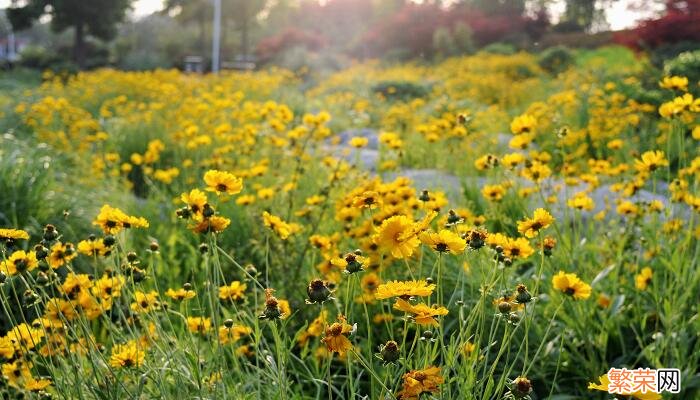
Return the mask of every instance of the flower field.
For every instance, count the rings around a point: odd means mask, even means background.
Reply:
[[[0,92],[0,355],[3,398],[140,399],[611,399],[610,368],[679,368],[681,394],[656,393],[631,386],[619,390],[619,399],[700,398],[699,254],[700,250],[700,85],[686,77],[654,75],[644,59],[618,47],[578,52],[575,66],[557,74],[543,69],[533,54],[479,54],[429,64],[362,63],[324,77],[278,69],[193,76],[176,71],[126,72],[105,69],[69,76],[44,74],[41,83]]]

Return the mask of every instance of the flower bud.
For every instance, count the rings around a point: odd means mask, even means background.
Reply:
[[[384,345],[380,347],[380,351],[381,359],[386,363],[392,363],[398,360],[400,356],[400,351],[398,346],[396,342],[390,340]]]
[[[309,298],[307,303],[322,303],[329,299],[331,294],[330,290],[322,280],[318,279],[313,279],[310,283],[307,288],[307,293]]]

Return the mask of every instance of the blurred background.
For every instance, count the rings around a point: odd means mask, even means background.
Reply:
[[[614,43],[649,53],[651,61],[667,59],[685,51],[700,48],[700,0],[428,0],[420,1],[398,0],[6,0],[0,0],[0,64],[4,69],[17,67],[74,71],[108,66],[128,70],[175,68],[196,72],[211,71],[213,54],[218,53],[221,69],[250,69],[277,65],[296,71],[331,72],[348,66],[357,60],[373,58],[389,61],[423,60],[428,61],[480,51],[510,53],[524,50],[537,52],[555,46],[592,48]],[[213,42],[218,37],[218,50]]]

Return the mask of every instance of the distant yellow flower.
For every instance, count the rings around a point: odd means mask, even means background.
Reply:
[[[93,294],[96,298],[104,299],[121,296],[121,290],[125,282],[125,278],[122,276],[113,274],[111,275],[104,274],[101,278],[96,280],[91,290]]]
[[[244,205],[249,205],[255,203],[256,199],[257,199],[255,195],[240,195],[236,200],[236,204],[246,206]]]
[[[196,296],[196,292],[190,289],[181,288],[175,289],[169,288],[164,294],[174,300],[179,301],[191,299]]]
[[[485,199],[492,201],[501,201],[506,191],[506,189],[501,185],[485,185],[481,192]]]
[[[661,82],[659,82],[659,87],[663,88],[676,90],[687,91],[688,87],[688,78],[679,76],[668,76],[663,78]]]
[[[533,238],[536,237],[540,230],[546,229],[548,227],[554,222],[554,219],[549,212],[541,208],[537,208],[534,212],[533,218],[527,218],[522,221],[518,221],[518,232],[529,238]]]
[[[466,246],[466,241],[457,234],[450,230],[443,229],[438,232],[426,231],[420,234],[420,239],[422,243],[429,246],[434,250],[442,253],[450,251],[453,254],[459,254],[463,252]]]
[[[376,289],[375,296],[376,299],[385,299],[393,297],[409,298],[414,296],[419,297],[423,297],[430,296],[436,287],[436,284],[429,284],[424,280],[414,280],[412,281],[406,281],[402,282],[398,281],[391,281],[384,284],[380,284]]]
[[[573,198],[567,199],[567,205],[572,208],[585,211],[590,211],[594,209],[595,205],[593,199],[588,196],[585,192],[576,193]]]
[[[473,351],[477,349],[477,346],[473,343],[470,341],[466,341],[461,347],[462,354],[465,356],[469,356]]]
[[[635,285],[637,289],[641,290],[645,290],[652,281],[653,273],[652,268],[646,267],[641,270],[641,272],[635,276]]]
[[[208,332],[211,327],[211,319],[203,317],[187,317],[187,325],[190,332],[203,334]]]
[[[228,172],[213,170],[208,170],[204,176],[204,180],[207,185],[206,190],[214,192],[218,195],[221,194],[226,194],[233,195],[239,193],[243,187],[243,183],[241,179]]]
[[[398,394],[402,400],[418,400],[423,393],[430,393],[434,394],[439,392],[439,385],[444,384],[444,379],[441,375],[441,371],[440,367],[430,366],[428,368],[421,370],[413,370],[404,374],[403,377],[403,384],[402,389]]]
[[[266,211],[264,211],[262,215],[263,217],[263,222],[265,226],[273,230],[282,240],[286,240],[289,236],[299,231],[302,228],[298,225],[293,223],[288,223],[284,221],[279,217],[271,214]]]
[[[638,215],[639,213],[639,208],[637,205],[630,201],[622,201],[617,207],[616,209],[617,213],[623,215],[627,216],[631,216]]]
[[[251,334],[253,330],[249,327],[244,326],[240,325],[234,325],[230,327],[224,326],[219,327],[218,333],[220,342],[224,345],[236,342],[242,338],[247,336]]]
[[[245,290],[247,289],[247,285],[242,283],[239,281],[233,281],[228,285],[219,287],[219,298],[222,300],[228,300],[235,301],[243,299],[245,296]]]
[[[561,271],[553,277],[552,282],[554,288],[572,297],[577,300],[584,300],[589,298],[591,293],[591,287],[580,279],[573,273],[566,273]]]
[[[610,149],[613,150],[617,150],[623,147],[624,142],[620,139],[615,139],[610,141],[609,141],[606,146]]]
[[[519,135],[523,133],[531,132],[535,127],[537,122],[535,118],[531,115],[527,114],[522,115],[517,117],[512,121],[510,126],[511,132],[515,135]]]
[[[197,224],[191,227],[192,231],[196,233],[207,233],[211,232],[215,233],[219,233],[226,229],[230,224],[230,219],[221,216],[215,215],[210,217],[203,220]]]
[[[151,291],[147,293],[138,290],[134,292],[134,302],[132,302],[131,307],[132,310],[138,312],[143,313],[155,310],[160,307],[160,303],[158,299],[158,293],[154,291]]]
[[[512,169],[516,167],[516,166],[525,162],[525,157],[520,153],[512,153],[504,155],[501,159],[501,164],[507,168]]]
[[[352,349],[352,344],[346,336],[352,333],[354,329],[351,325],[347,324],[345,317],[342,314],[337,316],[338,321],[328,326],[325,330],[325,334],[321,341],[326,347],[329,352],[335,352],[342,356],[349,350]]]
[[[362,148],[367,146],[369,141],[368,138],[364,137],[353,137],[349,142],[350,146],[357,148]]]
[[[363,208],[367,208],[374,209],[382,206],[382,199],[376,191],[364,191],[360,196],[355,196],[352,202],[352,207]]]
[[[443,316],[448,314],[448,309],[444,307],[436,305],[429,306],[423,303],[413,305],[402,298],[398,298],[393,308],[408,313],[413,314],[412,319],[419,325],[424,325],[437,326],[439,322],[434,318],[438,316]]]

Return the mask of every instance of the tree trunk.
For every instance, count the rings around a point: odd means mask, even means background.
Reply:
[[[84,26],[82,23],[78,23],[75,27],[74,44],[73,51],[74,61],[78,67],[81,71],[85,66],[85,39]]]
[[[206,30],[205,15],[204,11],[200,11],[198,15],[199,35],[198,42],[199,40],[199,48],[198,50],[203,53],[200,55],[204,56],[203,51],[205,49],[206,45],[206,38],[205,40]]]
[[[247,61],[248,54],[249,50],[249,38],[248,25],[249,21],[248,8],[247,2],[243,0],[241,10],[242,17],[241,36],[241,46],[242,56]]]

